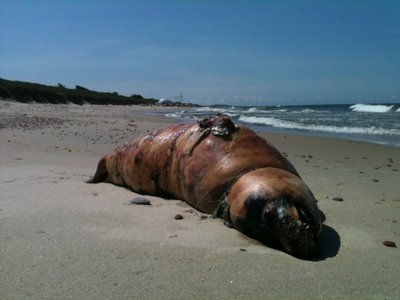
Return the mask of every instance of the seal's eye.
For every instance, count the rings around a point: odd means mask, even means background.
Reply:
[[[272,207],[269,207],[267,203],[265,210],[264,208],[264,210],[262,214],[262,218],[265,223],[270,226],[272,226],[274,223],[274,216],[276,209]]]

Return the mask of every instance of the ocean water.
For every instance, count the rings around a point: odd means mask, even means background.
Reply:
[[[337,138],[370,142],[395,146],[400,148],[400,104],[356,104],[352,105],[312,105],[290,106],[259,106],[255,107],[241,106],[226,106],[220,105],[205,107],[185,109],[185,110],[178,109],[174,112],[162,113],[167,116],[176,118],[184,122],[202,119],[220,113],[228,114],[235,122],[248,126],[257,131],[265,131],[287,133],[301,135],[308,135]]]

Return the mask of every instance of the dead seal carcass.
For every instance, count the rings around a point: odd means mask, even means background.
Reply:
[[[226,224],[268,245],[280,244],[288,252],[296,256],[305,257],[314,252],[317,240],[320,235],[322,226],[320,215],[315,198],[290,162],[274,147],[251,130],[243,126],[236,126],[227,115],[218,115],[209,119],[205,119],[195,124],[179,124],[133,140],[119,147],[107,154],[100,160],[95,174],[89,183],[107,182],[126,187],[135,192],[184,200],[199,211],[223,218]]]

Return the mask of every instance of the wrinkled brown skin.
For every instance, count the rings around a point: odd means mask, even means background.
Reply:
[[[200,211],[224,218],[226,224],[268,245],[280,244],[288,252],[299,257],[306,257],[313,253],[322,227],[320,215],[313,195],[290,162],[273,147],[253,131],[243,126],[235,126],[227,115],[218,115],[210,119],[206,119],[196,124],[179,124],[131,141],[104,156],[100,161],[96,173],[89,183],[107,182],[126,187],[139,193],[183,200]]]

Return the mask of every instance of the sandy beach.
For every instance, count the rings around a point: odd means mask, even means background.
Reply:
[[[151,206],[127,205],[138,195],[126,189],[105,183],[90,185],[84,182],[94,174],[99,158],[117,146],[133,138],[177,122],[173,119],[145,114],[155,108],[140,106],[136,107],[75,105],[26,104],[0,101],[0,299],[360,299],[396,299],[400,293],[400,238],[400,148],[352,141],[267,133],[260,134],[287,156],[314,193],[325,219],[317,255],[309,260],[302,260],[263,245],[224,225],[222,221],[196,211],[182,201],[146,196],[151,202]],[[383,241],[393,241],[398,247],[386,247]],[[182,221],[174,219],[177,214],[183,215]]]

